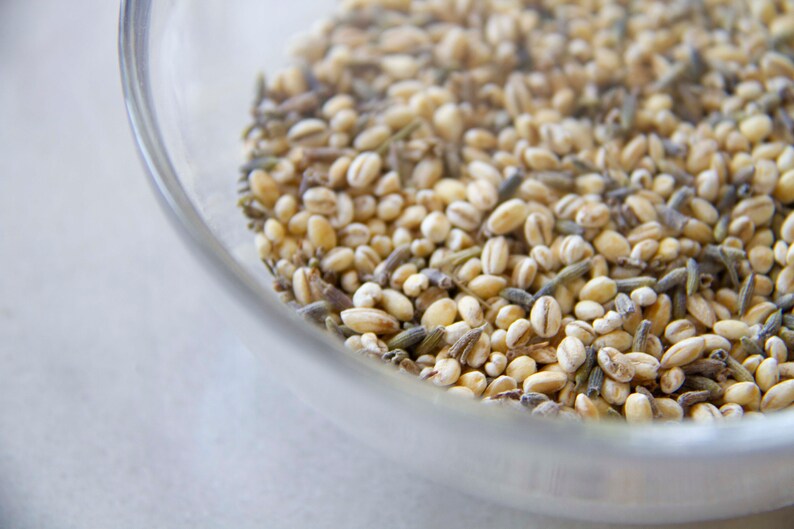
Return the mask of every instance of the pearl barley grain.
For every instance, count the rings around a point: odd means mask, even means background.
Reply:
[[[653,418],[652,408],[649,399],[644,395],[638,393],[634,393],[629,395],[624,404],[624,414],[628,423],[639,423],[650,422]]]
[[[354,188],[364,188],[373,183],[380,174],[382,163],[380,158],[376,153],[370,152],[364,152],[356,157],[352,162],[347,172],[347,180],[350,186]]]
[[[561,325],[562,315],[560,306],[556,299],[549,296],[542,296],[533,306],[530,315],[530,321],[533,329],[538,336],[543,337],[550,337],[556,335]]]
[[[519,227],[524,222],[528,212],[526,204],[521,199],[512,199],[498,206],[488,218],[486,224],[487,229],[496,235],[500,235],[505,234]]]
[[[439,243],[444,241],[449,233],[452,227],[450,222],[442,212],[432,212],[421,221],[421,232],[426,238],[435,243]]]
[[[557,348],[557,359],[560,365],[566,372],[573,373],[586,361],[586,352],[585,347],[581,340],[573,336],[568,336],[560,342]]]

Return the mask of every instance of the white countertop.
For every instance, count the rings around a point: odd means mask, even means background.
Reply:
[[[238,342],[194,285],[199,278],[193,262],[158,208],[134,149],[122,104],[116,54],[116,3],[108,0],[24,1],[0,1],[0,529],[133,528],[426,528],[596,528],[586,524],[552,520],[490,504],[414,477],[344,433],[289,394]],[[732,522],[703,524],[696,527],[789,527],[794,509]]]

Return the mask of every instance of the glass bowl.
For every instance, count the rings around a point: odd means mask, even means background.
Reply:
[[[332,1],[208,0],[124,0],[121,7],[120,54],[123,85],[129,117],[142,158],[163,204],[207,271],[207,283],[221,312],[226,315],[248,347],[301,398],[353,434],[419,474],[480,497],[545,514],[598,521],[667,522],[726,517],[776,508],[794,502],[794,414],[784,413],[757,420],[717,425],[683,424],[628,425],[619,423],[575,423],[538,419],[456,397],[369,360],[353,356],[302,321],[276,299],[236,204],[236,173],[243,157],[239,131],[246,125],[256,72],[268,71],[285,62],[285,42],[335,7]]]

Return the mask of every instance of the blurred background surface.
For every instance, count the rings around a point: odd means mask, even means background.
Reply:
[[[601,529],[605,526],[549,519],[483,502],[413,476],[344,433],[286,392],[266,366],[244,350],[196,285],[203,278],[157,204],[136,153],[123,108],[116,53],[117,3],[110,0],[0,0],[0,529],[133,528],[423,528]],[[674,527],[723,528],[791,528],[794,509],[731,521]]]

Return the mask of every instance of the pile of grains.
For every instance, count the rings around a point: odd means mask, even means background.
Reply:
[[[252,124],[243,132],[248,161],[242,168],[240,204],[280,296],[309,321],[325,327],[355,353],[376,358],[456,394],[542,416],[593,419],[723,421],[792,407],[794,400],[794,166],[794,5],[781,1],[437,0],[348,0],[332,19],[320,22],[294,45],[295,65],[258,81]]]

